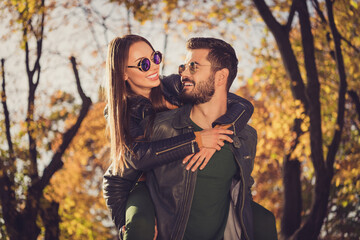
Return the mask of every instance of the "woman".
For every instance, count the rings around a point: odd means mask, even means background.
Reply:
[[[155,215],[151,199],[144,182],[138,181],[143,171],[146,171],[162,164],[166,164],[196,153],[194,159],[199,161],[202,169],[214,152],[213,148],[218,150],[224,145],[224,141],[233,142],[229,135],[232,131],[220,128],[203,130],[198,135],[192,132],[168,139],[151,142],[146,141],[143,129],[151,129],[151,120],[156,112],[163,111],[180,104],[177,97],[180,90],[180,81],[178,76],[173,76],[163,79],[161,85],[159,77],[159,65],[162,59],[161,53],[155,51],[149,42],[142,37],[135,35],[127,35],[121,38],[116,38],[110,42],[107,61],[108,88],[107,92],[108,116],[108,121],[110,133],[112,163],[105,177],[104,194],[116,225],[120,230],[125,223],[124,239],[153,239],[154,235]],[[240,117],[244,120],[239,122],[239,128],[243,128],[254,110],[250,102],[236,96],[232,96],[229,101],[228,108],[238,104],[245,111]],[[116,192],[120,188],[130,193],[125,196],[119,196]],[[105,188],[109,184],[117,185],[115,192]],[[146,126],[142,126],[142,120],[148,116],[149,120]],[[194,160],[187,166],[188,170],[194,164]],[[125,220],[123,216],[126,211]]]

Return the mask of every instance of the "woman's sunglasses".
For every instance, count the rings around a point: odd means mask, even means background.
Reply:
[[[152,53],[151,60],[147,58],[142,58],[139,62],[137,66],[126,66],[129,68],[137,68],[141,71],[146,72],[150,69],[151,65],[151,61],[157,65],[161,63],[162,59],[162,55],[161,52],[157,51],[156,51]]]
[[[198,63],[194,62],[191,62],[187,64],[183,64],[179,65],[178,71],[180,75],[186,70],[187,66],[189,67],[189,71],[191,75],[195,74],[198,69],[198,66],[212,66],[210,65],[202,65]]]

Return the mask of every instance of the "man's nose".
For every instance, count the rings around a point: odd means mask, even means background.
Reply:
[[[182,78],[186,78],[191,76],[189,75],[191,75],[189,70],[189,66],[185,65],[185,70],[180,74]]]

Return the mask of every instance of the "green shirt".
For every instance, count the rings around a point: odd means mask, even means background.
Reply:
[[[225,143],[221,150],[216,152],[212,157],[204,169],[197,172],[197,179],[190,214],[184,236],[184,240],[215,240],[223,238],[224,230],[226,225],[229,208],[230,198],[230,189],[232,178],[235,174],[237,170],[237,165],[231,150],[229,144]],[[195,131],[201,131],[202,129],[194,123],[192,122]]]

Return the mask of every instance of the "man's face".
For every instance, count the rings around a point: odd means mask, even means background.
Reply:
[[[213,72],[211,70],[211,63],[207,60],[207,56],[210,50],[206,49],[195,49],[188,52],[185,63],[185,70],[181,73],[181,77],[183,85],[183,89],[180,95],[181,100],[186,103],[190,103],[197,104],[208,102],[212,97],[215,91],[215,80]]]

